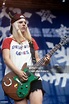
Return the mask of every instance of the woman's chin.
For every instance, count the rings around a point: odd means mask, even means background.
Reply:
[[[20,31],[23,33],[26,31],[24,30]]]

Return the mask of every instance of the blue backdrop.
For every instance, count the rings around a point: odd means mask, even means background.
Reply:
[[[0,9],[0,104],[14,104],[13,100],[12,100],[8,97],[7,97],[3,91],[1,83],[2,83],[2,79],[4,74],[5,66],[4,62],[3,61],[1,49],[2,42],[3,40],[6,36],[10,36],[10,31],[9,33],[10,27],[10,19],[8,15],[9,11],[10,12],[13,14],[17,12],[18,13],[22,13],[26,16],[29,28],[32,35],[35,39],[40,47],[39,52],[41,58],[52,49],[55,45],[59,43],[62,38],[66,35],[67,36],[69,36],[69,13],[66,11],[59,11],[41,10],[21,10],[20,8],[16,8],[10,7],[12,8],[7,8],[5,7]],[[46,72],[40,72],[41,76],[43,80],[42,82],[43,86],[43,87],[46,92],[44,96],[43,104],[69,104],[69,89],[68,91],[69,85],[69,75],[68,71],[69,67],[69,43],[67,43],[55,52],[51,58],[50,64],[46,67],[49,71],[50,70],[48,73]],[[56,71],[56,67],[54,69],[54,66],[58,66],[60,67],[63,72],[64,73],[57,73]],[[51,73],[50,71],[51,71],[53,72]]]

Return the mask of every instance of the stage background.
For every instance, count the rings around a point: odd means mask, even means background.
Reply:
[[[65,36],[69,36],[69,15],[68,11],[59,11],[41,10],[21,10],[20,8],[16,8],[10,7],[12,8],[7,8],[5,7],[0,9],[0,104],[14,104],[13,100],[11,99],[7,96],[5,94],[3,91],[1,83],[2,83],[2,79],[4,75],[5,65],[3,61],[1,48],[3,39],[6,37],[11,35],[9,31],[10,29],[10,19],[8,15],[9,12],[13,13],[11,14],[18,13],[22,13],[26,16],[29,28],[32,35],[32,37],[34,37],[38,44],[40,49],[39,48],[39,53],[41,58],[51,50],[54,46],[60,42],[61,38],[63,38]],[[46,73],[48,72],[40,72],[41,76],[43,80],[42,81],[43,87],[46,93],[45,93],[43,101],[43,104],[69,104],[69,72],[68,74],[69,66],[69,43],[67,43],[55,52],[51,58],[50,64],[44,68],[50,72]],[[58,66],[60,67],[60,70],[64,73],[57,73],[57,71],[56,67],[54,69],[54,66]]]

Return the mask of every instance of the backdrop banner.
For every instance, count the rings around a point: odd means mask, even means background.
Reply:
[[[1,48],[3,39],[11,35],[10,32],[10,21],[9,12],[13,14],[16,13],[23,13],[27,19],[28,26],[29,26],[32,37],[36,40],[38,44],[40,49],[39,50],[40,59],[41,58],[50,52],[50,50],[54,49],[54,48],[56,44],[58,45],[61,41],[65,42],[64,36],[65,37],[69,37],[69,13],[66,11],[60,11],[42,10],[22,10],[19,8],[15,8],[11,7],[9,8],[5,7],[0,9],[0,104],[14,104],[14,101],[5,94],[2,88],[2,79],[4,75],[5,67],[4,61],[3,60]],[[42,81],[43,87],[46,93],[45,93],[43,101],[43,104],[69,104],[69,89],[68,91],[69,85],[69,40],[68,38],[68,42],[60,47],[56,52],[53,52],[50,62],[50,64],[45,66],[44,69],[45,70],[39,70],[40,72],[41,78],[42,76]]]

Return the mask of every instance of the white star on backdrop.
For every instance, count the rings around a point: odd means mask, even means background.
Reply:
[[[41,15],[41,21],[44,22],[42,21],[47,21],[51,23],[52,25],[52,22],[53,24],[52,19],[57,17],[52,14],[51,15],[51,11],[47,10],[48,11],[42,10],[40,12],[36,12],[36,15],[37,13],[40,17]]]
[[[62,39],[63,36],[67,36],[65,35],[69,34],[69,28],[68,28],[62,24],[61,25],[59,29],[56,29],[56,31]]]
[[[3,8],[0,14],[0,18],[3,18],[4,16],[10,19],[10,18],[6,11],[7,8],[5,8],[7,7]]]

